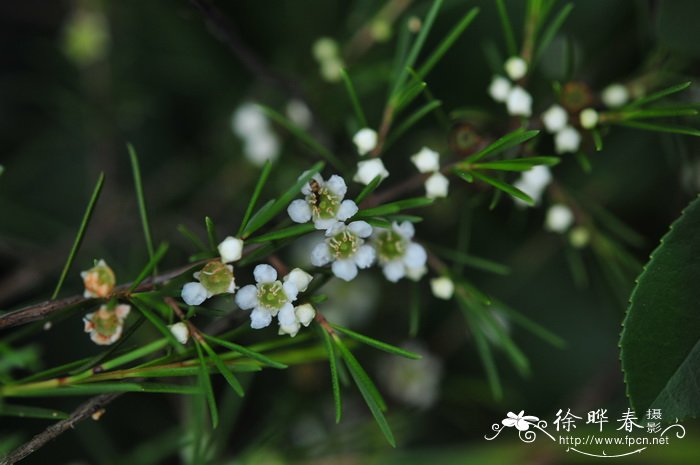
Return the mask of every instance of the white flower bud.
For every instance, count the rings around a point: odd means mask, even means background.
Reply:
[[[523,58],[517,56],[513,56],[508,59],[505,63],[504,67],[508,75],[512,80],[516,80],[520,79],[526,75],[528,68],[527,64]]]
[[[420,280],[428,271],[427,266],[422,266],[418,267],[406,267],[406,277],[411,280],[416,282]]]
[[[314,308],[311,304],[307,303],[297,306],[295,309],[295,314],[297,319],[303,326],[308,327],[313,320],[315,316],[316,312]]]
[[[448,178],[438,171],[433,174],[425,180],[426,197],[433,199],[438,198],[447,197],[449,185],[449,181]]]
[[[329,82],[338,82],[341,78],[341,71],[343,67],[343,63],[340,59],[336,58],[322,61],[320,71],[323,79]]]
[[[603,103],[607,106],[611,108],[616,108],[620,107],[624,105],[628,102],[629,98],[629,93],[626,87],[621,84],[616,83],[608,86],[602,91],[601,96]]]
[[[358,162],[357,167],[357,171],[353,179],[355,181],[367,185],[377,176],[381,176],[382,179],[387,178],[389,174],[384,165],[381,159],[377,158]]]
[[[505,102],[507,99],[512,87],[511,82],[507,79],[501,76],[494,76],[492,80],[488,90],[489,94],[495,101],[500,102]]]
[[[312,48],[312,52],[315,58],[319,61],[324,61],[333,59],[337,58],[339,49],[337,42],[334,39],[326,37],[321,37],[314,43]]]
[[[267,117],[258,105],[249,102],[241,105],[235,110],[231,120],[231,128],[235,134],[242,138],[247,138],[251,134],[263,132],[269,129]]]
[[[293,268],[284,278],[285,282],[289,281],[295,285],[299,292],[304,292],[308,287],[309,283],[313,280],[313,276],[303,270],[299,268]]]
[[[240,259],[242,256],[244,241],[240,239],[228,236],[218,245],[218,250],[221,256],[222,262],[227,263],[234,262]]]
[[[209,296],[209,295],[206,289],[201,283],[197,282],[191,282],[184,285],[181,292],[181,296],[183,300],[187,305],[191,305],[195,306],[199,305],[205,301]]]
[[[516,86],[508,94],[506,103],[508,112],[510,115],[517,116],[523,116],[527,117],[531,116],[532,108],[532,96],[525,90],[522,87]]]
[[[287,334],[291,337],[295,337],[300,329],[300,324],[296,321],[289,324],[284,325],[280,324],[278,331],[278,335],[282,335]]]
[[[430,283],[432,292],[434,296],[440,299],[445,300],[450,300],[454,293],[454,282],[449,278],[444,276],[437,278],[431,279]]]
[[[288,102],[286,108],[286,113],[288,117],[293,123],[302,128],[307,129],[312,125],[312,113],[306,104],[302,100],[294,99]]]
[[[189,338],[189,329],[187,325],[183,322],[178,322],[168,326],[171,332],[177,341],[184,345],[188,342]]]
[[[424,146],[419,152],[411,156],[411,160],[416,167],[420,173],[426,173],[431,172],[438,171],[440,167],[439,164],[439,155],[437,152],[430,149]]]
[[[376,147],[377,141],[378,136],[376,131],[370,128],[363,128],[356,133],[353,138],[353,142],[356,146],[359,154],[364,155],[372,151]]]
[[[567,125],[568,115],[565,109],[559,105],[555,104],[542,114],[542,121],[547,131],[551,133],[555,133],[561,130]]]
[[[545,229],[558,233],[564,233],[570,228],[574,221],[574,216],[571,210],[567,206],[560,204],[555,204],[548,209],[545,222]]]
[[[555,139],[555,151],[559,154],[578,151],[581,143],[581,135],[576,129],[570,126],[567,126],[556,134]]]
[[[569,240],[572,246],[576,248],[582,248],[586,246],[589,242],[590,238],[590,232],[586,227],[582,226],[575,226],[569,234]]]
[[[595,128],[598,123],[599,115],[597,111],[591,108],[587,108],[582,110],[579,116],[580,118],[580,123],[583,128],[587,129],[591,129]]]

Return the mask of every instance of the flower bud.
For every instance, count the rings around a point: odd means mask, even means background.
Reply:
[[[100,258],[91,269],[81,272],[81,276],[83,279],[85,288],[84,295],[87,298],[106,298],[111,294],[115,286],[116,280],[114,273],[104,260]]]
[[[228,236],[218,246],[218,250],[221,256],[222,262],[225,263],[235,262],[241,258],[243,249],[244,241],[240,239]]]
[[[189,338],[189,329],[187,325],[183,322],[178,322],[168,326],[171,332],[177,341],[184,345],[188,342]]]
[[[454,293],[454,282],[448,277],[444,277],[435,278],[430,281],[431,289],[434,296],[440,299],[445,300],[450,300]]]

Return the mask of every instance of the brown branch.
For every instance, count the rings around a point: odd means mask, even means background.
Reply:
[[[16,449],[0,461],[0,465],[11,465],[17,463],[42,447],[63,433],[75,427],[75,425],[84,420],[99,412],[107,405],[118,397],[123,393],[110,393],[96,396],[79,406],[69,417],[50,426],[45,430],[35,436],[29,441]]]

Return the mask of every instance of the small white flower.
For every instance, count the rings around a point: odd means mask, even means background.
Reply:
[[[601,98],[604,104],[608,107],[613,108],[617,108],[622,106],[626,104],[629,100],[629,93],[627,89],[624,85],[617,83],[608,86],[603,90],[601,94]]]
[[[82,271],[80,275],[83,280],[84,286],[84,291],[83,296],[87,298],[105,298],[110,296],[116,284],[116,278],[114,272],[103,259],[99,259],[93,267],[86,271]]]
[[[580,118],[580,122],[581,126],[585,129],[591,129],[595,128],[598,123],[599,115],[597,111],[591,108],[587,108],[582,110],[579,116]]]
[[[567,125],[568,119],[568,115],[565,109],[559,105],[555,104],[542,114],[542,121],[547,131],[551,133],[555,133],[563,129]]]
[[[552,179],[551,172],[548,167],[542,165],[538,165],[522,173],[520,177],[513,185],[520,190],[529,196],[538,204],[546,187],[551,183]],[[529,206],[520,199],[514,198],[516,205],[523,206]]]
[[[571,126],[567,126],[555,135],[555,151],[559,154],[578,151],[581,141],[581,136],[579,132]]]
[[[334,39],[327,37],[322,37],[317,39],[312,48],[312,52],[315,58],[320,62],[327,60],[334,59],[338,57],[339,50],[338,43]]]
[[[389,174],[384,165],[381,159],[377,158],[358,162],[357,167],[357,171],[353,179],[355,181],[367,185],[377,176],[379,176],[383,179],[387,178]]]
[[[323,79],[329,82],[338,82],[341,78],[341,71],[343,68],[343,61],[338,58],[335,59],[325,60],[321,62],[320,73]]]
[[[426,197],[433,199],[438,198],[447,197],[449,185],[449,179],[437,170],[436,172],[426,179],[425,183],[424,183],[426,191]]]
[[[304,129],[308,129],[312,123],[312,113],[306,104],[302,101],[298,99],[293,99],[288,102],[286,108],[286,114],[291,121],[298,126]]]
[[[218,246],[218,250],[221,257],[222,262],[225,263],[235,262],[241,258],[243,249],[244,241],[240,239],[231,236],[227,236]]]
[[[280,143],[276,134],[270,130],[252,132],[242,138],[244,139],[243,152],[247,159],[256,166],[261,166],[268,161],[273,161],[278,158],[280,150]]]
[[[236,304],[243,310],[251,310],[251,328],[257,329],[264,328],[270,324],[273,317],[277,317],[280,325],[285,326],[293,325],[296,319],[293,303],[296,299],[299,291],[295,284],[289,279],[284,282],[277,280],[277,272],[271,265],[261,264],[254,269],[254,275],[257,285],[246,285],[238,291],[235,298]]]
[[[231,121],[231,126],[234,133],[243,139],[248,138],[250,134],[264,132],[269,130],[269,124],[266,116],[260,107],[253,103],[248,102],[241,105],[234,111]]]
[[[187,325],[183,322],[178,322],[168,326],[168,327],[175,338],[178,342],[184,345],[188,343],[189,337],[189,329]]]
[[[555,204],[548,209],[545,221],[545,229],[558,233],[565,233],[570,228],[574,221],[574,216],[571,210],[566,206],[562,204]]]
[[[231,294],[235,293],[236,287],[235,278],[233,272],[233,266],[224,264],[220,261],[210,261],[199,272],[195,272],[192,276],[200,282],[191,282],[184,285],[181,292],[181,297],[186,304],[195,306],[200,305],[207,299],[215,295],[227,293]]]
[[[450,300],[454,293],[454,282],[448,277],[440,277],[431,279],[430,283],[432,292],[435,297],[444,300]]]
[[[532,110],[532,97],[526,90],[519,86],[515,86],[509,93],[506,102],[508,113],[514,116],[523,116],[527,117],[531,116]]]
[[[360,155],[364,155],[370,152],[375,148],[377,144],[378,136],[376,131],[370,128],[361,128],[353,137],[353,142],[355,145],[359,154]]]
[[[439,158],[438,152],[432,150],[427,147],[423,147],[419,152],[411,156],[411,160],[420,173],[427,173],[437,171],[440,169]]]
[[[365,244],[365,239],[372,234],[372,227],[364,221],[356,221],[349,224],[337,223],[326,232],[326,239],[315,246],[311,253],[311,261],[314,266],[323,266],[332,262],[332,270],[335,276],[349,282],[357,276],[359,268],[363,269],[371,266],[375,258],[375,250],[369,245]]]
[[[287,211],[290,217],[294,222],[303,223],[313,220],[315,229],[326,230],[339,221],[346,221],[357,213],[358,208],[353,200],[344,200],[347,189],[344,179],[337,175],[333,175],[326,181],[316,173],[309,183],[302,187],[301,192],[306,198],[292,201],[288,207]]]
[[[85,315],[83,319],[85,332],[90,334],[90,338],[95,344],[102,345],[110,345],[117,341],[122,335],[124,322],[130,311],[130,306],[126,304],[121,304],[111,309],[106,305],[102,305],[97,311]]]
[[[406,221],[400,224],[393,222],[391,229],[377,229],[373,235],[373,239],[379,264],[382,266],[385,277],[392,282],[396,282],[405,276],[408,269],[419,269],[425,266],[427,259],[427,255],[425,250],[421,245],[416,243],[411,240],[415,234],[415,230],[412,223]]]
[[[494,76],[491,82],[488,90],[489,94],[495,101],[500,102],[506,102],[506,101],[511,90],[512,86],[511,82],[507,79],[501,76]]]
[[[512,80],[516,80],[520,79],[526,75],[528,68],[528,66],[525,60],[518,56],[511,57],[505,62],[504,67],[508,75]]]

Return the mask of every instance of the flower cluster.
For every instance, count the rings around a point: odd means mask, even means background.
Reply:
[[[498,75],[494,76],[488,89],[489,95],[497,102],[505,103],[509,114],[515,116],[520,116],[529,117],[532,113],[532,96],[522,87],[516,83],[527,75],[528,67],[527,62],[521,57],[514,56],[508,59],[503,66],[508,78]]]
[[[294,222],[303,223],[313,220],[316,229],[327,230],[339,221],[345,221],[357,213],[358,208],[354,201],[344,199],[347,189],[344,179],[337,175],[333,175],[326,181],[317,173],[310,182],[302,187],[301,192],[306,198],[294,200],[289,206],[287,211],[290,217]]]
[[[439,154],[427,147],[423,147],[420,151],[412,156],[411,160],[420,173],[432,173],[425,181],[426,198],[434,198],[447,197],[449,185],[449,180],[440,172]]]
[[[234,133],[243,140],[243,150],[244,154],[248,160],[257,166],[261,166],[268,160],[273,161],[278,158],[280,150],[280,144],[278,136],[272,129],[266,116],[259,106],[253,103],[245,103],[237,108],[232,117],[231,126]]]
[[[199,271],[194,273],[193,276],[197,281],[184,284],[181,294],[182,299],[186,304],[195,306],[200,305],[207,299],[215,295],[228,293],[232,294],[236,291],[236,286],[233,266],[227,264],[241,259],[243,248],[243,240],[229,236],[219,244],[218,249],[220,256],[220,260],[214,260],[209,262]]]

